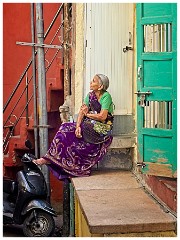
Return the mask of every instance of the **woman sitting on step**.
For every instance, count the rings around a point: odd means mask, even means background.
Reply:
[[[113,114],[113,104],[111,95],[106,91],[109,86],[109,81],[108,77],[102,74],[96,74],[90,83],[90,88],[91,92],[88,93],[80,110],[78,116],[76,123],[67,122],[62,124],[55,136],[47,153],[39,159],[32,161],[39,165],[46,164],[52,172],[59,180],[67,178],[76,177],[89,176],[93,166],[102,159],[112,141]]]

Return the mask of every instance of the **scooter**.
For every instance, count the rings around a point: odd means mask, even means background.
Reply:
[[[23,170],[20,170],[17,174],[17,180],[13,180],[7,177],[3,177],[3,224],[14,224],[23,225],[23,232],[25,236],[30,237],[45,237],[52,236],[55,228],[55,222],[53,217],[56,217],[57,215],[53,208],[47,200],[47,186],[43,174],[40,169],[32,160],[36,157],[30,153],[25,153],[21,158],[23,165]],[[31,149],[32,145],[28,139],[25,143],[26,147]]]

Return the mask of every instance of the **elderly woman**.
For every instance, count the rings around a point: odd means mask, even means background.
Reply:
[[[76,177],[89,176],[93,166],[102,159],[112,141],[113,114],[113,104],[111,95],[106,91],[109,86],[109,81],[108,77],[102,74],[96,74],[90,83],[90,88],[91,92],[88,93],[80,110],[78,116],[76,123],[63,123],[56,134],[47,153],[41,158],[33,161],[38,165],[46,164],[52,172],[59,180],[67,178]]]

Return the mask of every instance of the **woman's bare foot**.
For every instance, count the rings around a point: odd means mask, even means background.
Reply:
[[[32,161],[34,162],[34,163],[38,165],[50,164],[50,162],[49,161],[44,159],[45,158],[40,158]]]

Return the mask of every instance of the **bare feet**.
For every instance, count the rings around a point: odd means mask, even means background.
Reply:
[[[40,158],[32,161],[34,162],[34,163],[38,165],[50,164],[50,162],[49,161],[44,159],[45,158]]]

